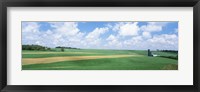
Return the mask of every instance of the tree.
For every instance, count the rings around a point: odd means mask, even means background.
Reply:
[[[48,48],[46,49],[50,51],[51,49],[52,48]]]
[[[22,50],[34,50],[45,51],[46,49],[46,47],[38,45],[22,45]]]
[[[64,52],[64,48],[62,46],[61,51]]]

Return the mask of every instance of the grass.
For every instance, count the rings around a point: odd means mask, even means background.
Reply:
[[[140,58],[132,58],[128,57],[130,58],[124,58],[106,59],[102,59],[88,60],[70,61],[57,62],[55,63],[44,64],[26,65],[23,66],[23,71],[24,69],[27,70],[31,69],[42,70],[54,70],[58,69],[69,70],[158,70],[165,69],[164,67],[169,64],[171,65],[175,64],[176,66],[177,62],[176,60],[173,60],[162,58],[157,57],[159,58],[146,57],[142,59]],[[147,61],[149,62],[146,62]]]
[[[53,54],[52,51],[25,51],[21,52],[24,53],[31,52],[36,54],[33,54],[23,54],[22,57],[23,58],[40,58],[51,57],[66,56],[91,56],[106,55],[124,55],[124,54],[128,55],[137,54],[143,55],[145,54],[144,52],[146,51],[138,51],[122,50],[86,50],[88,49],[81,50],[77,50],[71,49],[73,50],[69,49],[70,50],[66,49],[68,50],[65,49],[65,51],[66,53],[61,53],[63,52],[57,53],[56,52],[54,53]],[[46,54],[38,54],[36,53],[41,53],[39,52],[46,52],[48,53]],[[75,52],[73,53],[67,53],[68,52]],[[81,52],[81,54],[79,53],[75,53],[77,52]],[[49,53],[47,52],[51,52],[51,53]]]
[[[65,49],[65,52],[61,54],[55,53],[57,54],[52,53],[42,54],[23,54],[22,57],[25,58],[36,58],[51,57],[55,57],[60,56],[58,57],[65,56],[91,56],[106,55],[104,56],[111,55],[124,55],[124,54],[128,55],[137,54],[142,56],[140,57],[134,57],[114,58],[107,58],[99,59],[87,60],[67,61],[58,62],[43,64],[38,64],[24,65],[22,66],[22,70],[177,70],[178,68],[178,60],[168,58],[160,57],[148,57],[147,55],[147,51],[143,50],[107,50],[83,49],[79,50],[73,49]],[[177,56],[177,54],[168,52],[152,52],[162,56]],[[38,53],[43,52],[59,52],[59,49],[54,50],[56,51],[24,51],[21,53],[34,52]],[[76,54],[66,53],[68,52],[84,52],[82,53],[74,53]],[[86,54],[88,53],[94,53],[92,54]]]

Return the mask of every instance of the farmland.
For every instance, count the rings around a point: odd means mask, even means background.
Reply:
[[[152,51],[155,54],[160,55],[156,57],[151,57],[147,56],[147,50],[113,50],[93,49],[63,49],[65,50],[61,52],[59,48],[54,48],[53,50],[49,51],[44,51],[26,50],[22,50],[22,70],[177,70],[178,68],[178,60],[170,57],[177,57],[177,53],[168,52]]]

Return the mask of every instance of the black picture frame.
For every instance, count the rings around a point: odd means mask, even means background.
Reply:
[[[200,73],[199,56],[200,37],[199,39],[200,31],[199,33],[200,27],[200,0],[1,0],[0,5],[0,54],[1,52],[0,59],[0,88],[1,92],[43,92],[41,91],[48,92],[96,92],[108,92],[112,91],[119,92],[200,92],[200,85],[199,87],[200,79]],[[194,45],[193,50],[194,50],[193,54],[194,62],[193,75],[194,73],[193,84],[195,85],[139,85],[117,85],[119,86],[113,85],[75,85],[77,86],[71,85],[62,86],[58,85],[54,85],[50,86],[46,85],[7,85],[7,7],[69,7],[67,6],[74,7],[128,7],[193,7],[193,29],[194,29],[193,33]]]

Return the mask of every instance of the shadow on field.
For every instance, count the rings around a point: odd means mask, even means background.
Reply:
[[[164,65],[163,70],[178,70],[178,65],[172,64],[170,64],[165,66]]]

